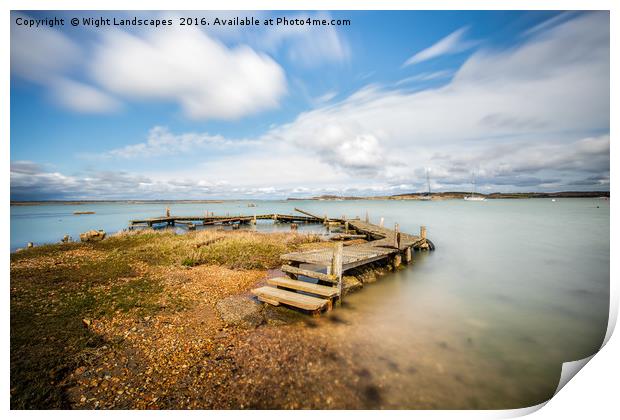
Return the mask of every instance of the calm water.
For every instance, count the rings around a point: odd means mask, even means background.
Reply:
[[[598,350],[606,331],[609,301],[609,201],[590,199],[493,200],[479,203],[456,200],[426,202],[404,201],[309,201],[305,202],[260,201],[257,208],[248,208],[244,201],[215,204],[170,204],[173,214],[203,214],[206,209],[217,214],[290,213],[297,207],[334,217],[364,215],[367,210],[375,223],[383,216],[387,227],[399,222],[402,231],[414,233],[424,224],[437,248],[433,253],[416,254],[413,266],[385,277],[348,298],[346,307],[338,313],[347,322],[331,327],[325,322],[324,328],[346,329],[347,337],[369,351],[360,356],[370,371],[392,388],[383,401],[386,407],[494,408],[517,407],[535,404],[549,397],[557,385],[562,362],[584,358]],[[163,214],[166,205],[95,204],[76,206],[55,205],[11,207],[11,249],[16,249],[31,241],[36,244],[59,241],[65,233],[77,238],[79,233],[92,228],[112,232],[125,228],[129,219]],[[95,215],[73,216],[75,210],[93,210]],[[266,223],[262,229],[289,228]]]

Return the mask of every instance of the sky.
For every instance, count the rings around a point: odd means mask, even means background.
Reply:
[[[469,191],[475,178],[477,192],[609,190],[610,149],[609,12],[496,11],[180,12],[47,12],[11,12],[11,200],[281,198],[314,196],[324,194],[367,196],[425,192],[428,172],[432,191]],[[65,26],[30,28],[15,24],[17,19],[96,17],[128,19],[135,17],[177,21],[180,16],[204,17],[211,23],[215,17],[295,18],[350,19],[350,26],[229,26],[107,27]]]

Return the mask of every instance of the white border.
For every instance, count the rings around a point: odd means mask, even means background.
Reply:
[[[6,200],[2,210],[2,220],[10,221],[10,150],[9,95],[10,77],[9,52],[10,10],[243,10],[482,10],[611,10],[611,132],[615,126],[614,121],[620,121],[617,109],[618,90],[615,83],[618,72],[618,32],[617,1],[611,0],[578,1],[574,0],[504,0],[500,1],[480,0],[411,0],[359,1],[341,0],[262,0],[230,0],[225,2],[209,0],[50,0],[5,0],[0,3],[0,50],[2,66],[0,70],[0,135],[2,151],[1,167],[2,181],[0,187]],[[524,415],[535,411],[531,418],[542,419],[558,418],[567,419],[581,419],[585,416],[596,418],[611,418],[618,414],[617,391],[619,369],[620,343],[618,338],[612,336],[618,313],[618,270],[616,261],[611,258],[611,301],[610,320],[603,350],[592,359],[579,375],[577,380],[570,381],[562,391],[549,401],[545,409],[537,411],[543,405],[517,410],[491,411],[392,411],[385,413],[394,418],[440,418],[453,417],[479,419],[484,418],[502,418]],[[5,258],[2,263],[4,294],[2,301],[2,334],[6,339],[3,349],[4,377],[1,388],[3,411],[9,410],[10,371],[9,366],[9,267],[8,256],[10,252],[9,233],[10,223],[4,223],[1,228]],[[313,419],[317,416],[316,412],[275,413],[268,411],[256,412],[220,411],[207,414],[219,418],[237,417],[241,415],[272,419],[274,415],[290,414],[301,419]],[[112,414],[121,417],[159,417],[172,415],[195,416],[204,416],[205,412],[116,412]],[[14,417],[49,416],[53,418],[83,416],[78,412],[9,412]],[[321,412],[320,417],[365,417],[376,416],[376,412],[357,411],[353,412]],[[610,223],[611,255],[618,255],[617,239],[618,230],[613,209]],[[611,145],[611,162],[617,162],[617,148]],[[111,415],[111,412],[89,412],[89,416]],[[574,369],[580,362],[574,362],[566,366]],[[614,184],[612,171],[612,195],[615,199],[613,188]]]

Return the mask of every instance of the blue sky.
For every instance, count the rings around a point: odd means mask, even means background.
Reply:
[[[83,27],[26,28],[15,24],[17,17],[98,17],[102,13],[46,12],[12,13],[11,46],[11,199],[227,198],[308,196],[329,193],[357,195],[395,194],[425,189],[425,171],[430,170],[433,190],[467,190],[473,171],[480,191],[609,190],[609,14],[597,13],[501,11],[417,12],[185,12],[181,15],[213,17],[255,16],[261,20],[276,16],[351,19],[351,26],[310,27],[306,26],[169,28]],[[106,12],[104,17],[178,19],[176,13]]]

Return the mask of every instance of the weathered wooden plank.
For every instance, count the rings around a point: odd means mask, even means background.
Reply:
[[[257,296],[258,299],[263,302],[266,303],[270,304],[274,306],[279,306],[280,304],[281,303],[276,300],[274,300],[261,296]]]
[[[365,239],[367,236],[364,234],[336,234],[329,239],[333,240],[337,240],[354,239]]]
[[[279,302],[276,300],[271,299],[261,296],[257,296],[258,300],[259,300],[262,302],[264,302],[274,306],[280,306],[280,302]]]
[[[338,296],[338,290],[333,287],[320,285],[303,281],[296,280],[284,277],[277,277],[266,280],[269,285],[277,286],[301,291],[328,298],[332,298]]]
[[[333,276],[323,273],[318,272],[311,270],[303,269],[289,265],[284,265],[281,267],[281,271],[292,274],[296,275],[300,275],[332,283],[336,283],[337,279]]]
[[[325,219],[323,217],[317,216],[311,213],[301,209],[295,208],[294,209],[294,210],[301,213],[316,219],[320,221]]]
[[[364,260],[354,261],[349,263],[343,264],[343,272],[351,269],[354,268],[364,265],[387,258],[390,254],[387,254],[383,255],[379,255],[375,257],[366,259]]]
[[[344,247],[343,252],[343,262],[345,266],[350,264],[357,263],[353,266],[358,266],[360,262],[368,261],[382,258],[394,252],[394,250],[389,248],[374,247],[367,244],[348,247]],[[294,253],[290,253],[280,256],[283,260],[327,266],[331,264],[332,257],[333,253],[332,249],[321,249]]]
[[[328,303],[328,299],[323,299],[289,291],[268,286],[265,286],[252,290],[252,291],[257,297],[274,301],[309,311],[314,311],[322,309],[326,307]]]

